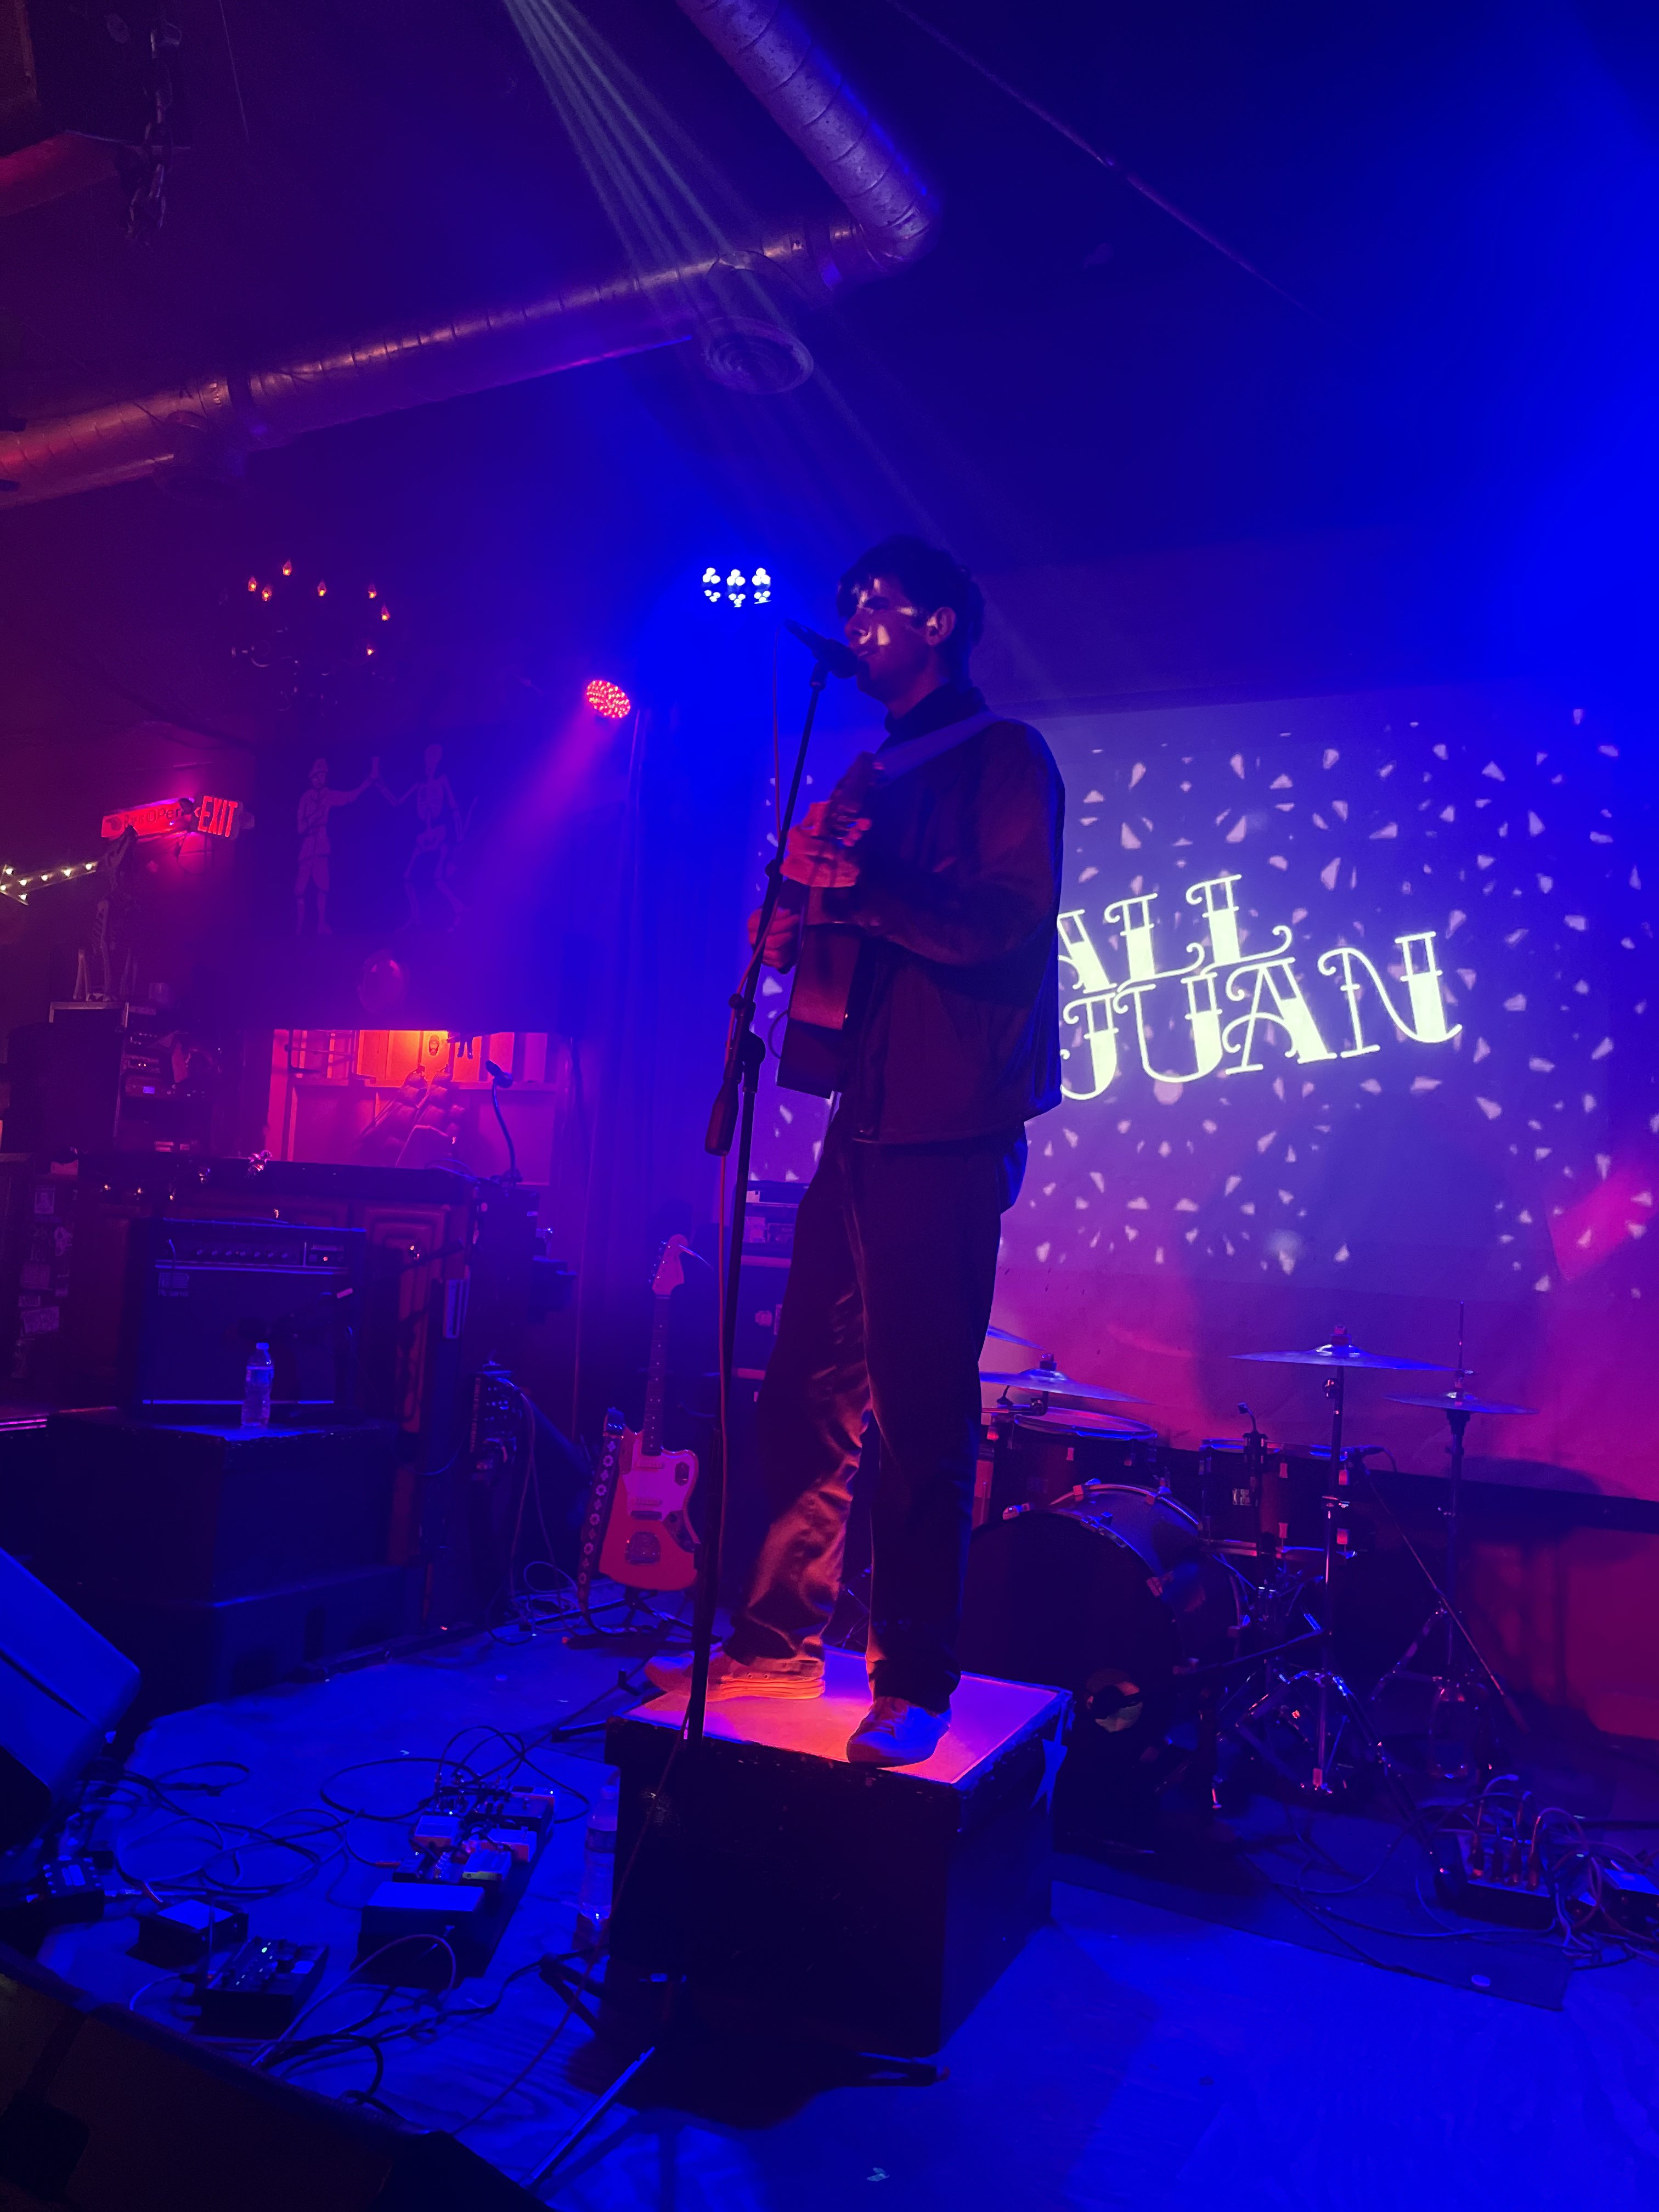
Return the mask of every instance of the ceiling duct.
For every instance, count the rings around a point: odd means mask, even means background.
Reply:
[[[103,402],[0,437],[0,504],[17,507],[161,473],[173,479],[216,455],[213,475],[233,476],[242,456],[307,434],[696,337],[708,372],[736,390],[786,391],[811,371],[807,349],[784,329],[729,315],[732,257],[710,253],[686,261],[313,349],[246,372],[212,373],[173,389]],[[748,276],[773,276],[800,302],[821,304],[845,286],[901,269],[928,248],[938,228],[937,202],[930,186],[785,0],[678,0],[684,10],[798,146],[842,203],[838,211],[789,221],[757,240],[739,262]]]

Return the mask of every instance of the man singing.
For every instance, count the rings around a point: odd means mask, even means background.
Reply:
[[[842,577],[836,600],[861,690],[887,708],[883,779],[853,806],[819,804],[789,833],[782,874],[823,890],[824,915],[863,933],[850,1072],[801,1206],[775,1349],[757,1401],[758,1449],[771,1522],[748,1600],[710,1667],[708,1697],[814,1697],[823,1690],[823,1632],[838,1594],[845,1528],[865,1411],[872,1409],[880,1445],[872,1510],[873,1591],[867,1666],[873,1702],[847,1745],[850,1760],[897,1766],[927,1760],[948,1728],[980,1414],[979,1358],[990,1316],[1001,1216],[1018,1194],[1026,1163],[1025,1121],[1059,1103],[1057,921],[1064,792],[1053,757],[1035,730],[989,714],[967,668],[983,623],[983,598],[969,574],[946,555],[907,536],[875,546]],[[764,951],[769,965],[789,969],[799,948],[800,915],[779,908]],[[664,1689],[684,1686],[690,1668],[658,1662],[646,1671]]]

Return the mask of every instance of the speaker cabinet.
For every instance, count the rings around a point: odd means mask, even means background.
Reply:
[[[72,2206],[83,2212],[533,2212],[537,2201],[447,2134],[422,2131],[372,2116],[271,2078],[114,2005],[100,2005],[46,1971],[0,1946],[0,2201]]]

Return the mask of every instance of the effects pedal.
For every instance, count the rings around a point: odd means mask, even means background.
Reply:
[[[249,1941],[208,1967],[198,1986],[198,2014],[192,2031],[205,2036],[227,2039],[263,2040],[282,2035],[318,1988],[327,1960],[327,1947],[270,1939]]]
[[[137,1914],[138,1935],[128,1954],[150,1965],[179,1970],[197,1965],[215,1953],[228,1950],[245,1941],[247,1936],[247,1914],[239,1909],[220,1908],[196,1899],[184,1899]]]
[[[1582,1874],[1571,1894],[1571,1903],[1583,1915],[1601,1916],[1616,1932],[1650,1938],[1659,1929],[1659,1887],[1649,1875],[1636,1867],[1609,1865],[1598,1861],[1594,1877],[1587,1868]]]

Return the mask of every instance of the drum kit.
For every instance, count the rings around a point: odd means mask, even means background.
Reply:
[[[1329,1418],[1328,1443],[1296,1455],[1319,1468],[1320,1544],[1286,1544],[1290,1512],[1267,1467],[1282,1465],[1252,1416],[1242,1440],[1206,1439],[1197,1514],[1172,1496],[1157,1470],[1155,1431],[1114,1408],[1141,1403],[1126,1393],[1066,1374],[1041,1346],[995,1328],[990,1337],[1039,1356],[1032,1366],[982,1370],[981,1383],[996,1390],[988,1509],[969,1548],[960,1656],[969,1670],[1070,1687],[1078,1702],[1073,1747],[1115,1759],[1122,1775],[1158,1765],[1176,1710],[1197,1722],[1196,1761],[1213,1782],[1218,1743],[1233,1739],[1316,1801],[1340,1796],[1366,1771],[1393,1774],[1366,1706],[1339,1670],[1336,1651],[1350,1558],[1349,1506],[1368,1450],[1345,1440],[1349,1372],[1401,1377],[1446,1374],[1443,1366],[1364,1350],[1341,1328],[1314,1347],[1234,1355],[1243,1361],[1318,1370]],[[1451,1434],[1443,1583],[1417,1557],[1435,1599],[1429,1618],[1371,1694],[1408,1682],[1428,1692],[1431,1740],[1443,1711],[1483,1715],[1506,1693],[1474,1644],[1457,1609],[1465,1433],[1474,1416],[1528,1414],[1533,1410],[1471,1394],[1460,1308],[1457,1362],[1449,1389],[1393,1395],[1392,1402],[1444,1412]],[[1490,1730],[1482,1726],[1463,1770],[1446,1765],[1443,1778],[1467,1781],[1489,1763]],[[1217,1493],[1216,1468],[1231,1462],[1232,1518]],[[1243,1534],[1238,1513],[1255,1520],[1254,1538]]]

